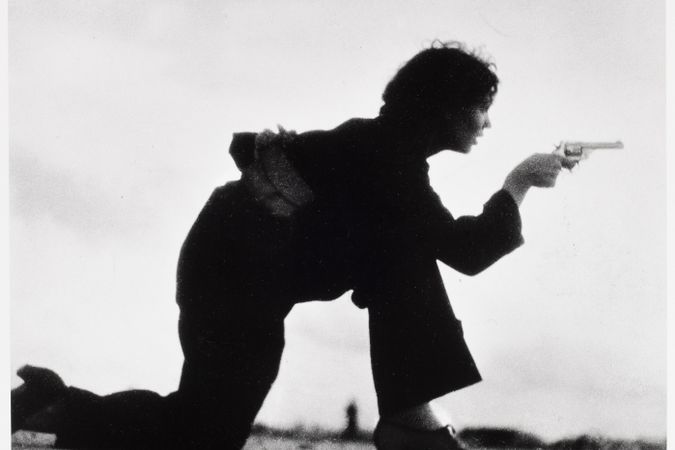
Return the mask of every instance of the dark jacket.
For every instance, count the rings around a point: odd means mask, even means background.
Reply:
[[[314,193],[314,200],[294,214],[293,253],[298,281],[298,301],[334,298],[353,288],[353,301],[362,308],[369,303],[368,294],[382,265],[397,255],[412,255],[439,260],[462,273],[470,275],[477,274],[523,243],[518,207],[507,192],[499,191],[486,203],[482,215],[456,218],[443,206],[430,184],[428,173],[429,166],[419,149],[409,148],[397,141],[397,130],[377,119],[352,119],[332,130],[307,132],[298,135],[286,152],[293,165]],[[236,134],[230,150],[238,166],[244,171],[254,158],[255,133]],[[402,277],[415,268],[407,265]]]

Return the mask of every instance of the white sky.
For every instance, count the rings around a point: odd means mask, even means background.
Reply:
[[[624,140],[623,151],[596,153],[571,174],[563,174],[555,190],[532,191],[522,207],[526,245],[477,277],[469,278],[443,267],[446,286],[485,381],[440,400],[460,425],[511,425],[552,439],[585,431],[624,437],[664,437],[666,424],[666,225],[664,3],[660,1],[340,1],[247,2],[15,0],[9,2],[11,370],[27,362],[57,370],[68,383],[103,394],[136,386],[168,393],[177,386],[182,358],[175,330],[174,278],[177,255],[184,236],[213,187],[239,176],[227,153],[231,132],[283,126],[300,131],[332,127],[351,117],[373,117],[378,111],[382,89],[398,67],[434,38],[457,39],[482,48],[495,59],[502,82],[491,116],[493,127],[469,156],[447,153],[432,158],[432,183],[454,215],[476,213],[502,182],[509,169],[532,152],[549,152],[560,139]],[[356,398],[366,427],[376,423],[376,410],[369,365],[366,314],[346,300],[297,306],[287,321],[287,348],[279,377],[258,418],[273,425],[315,424],[342,427],[345,403]]]

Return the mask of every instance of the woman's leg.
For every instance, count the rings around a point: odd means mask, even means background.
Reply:
[[[284,345],[284,319],[292,306],[283,283],[287,281],[284,276],[285,263],[288,259],[285,222],[273,219],[254,204],[240,183],[232,183],[215,190],[196,220],[182,248],[178,266],[177,300],[180,307],[179,334],[185,359],[179,389],[170,399],[182,407],[171,409],[181,413],[176,419],[188,433],[182,438],[184,448],[239,448],[244,445],[254,420],[277,374]]]
[[[419,258],[396,264],[390,260],[369,287],[369,323],[371,346],[371,361],[380,414],[385,416],[423,404],[450,392],[480,381],[480,376],[464,340],[460,321],[456,319],[449,303],[436,262],[432,259],[423,260]]]
[[[65,385],[55,373],[48,369],[27,366],[18,371],[25,383],[12,391],[12,432],[21,429],[57,434],[57,446],[72,448],[152,448],[163,439],[167,428],[164,419],[166,400],[154,392],[136,390],[122,392],[106,396],[99,396],[90,392]],[[58,386],[54,386],[53,380],[59,380]]]
[[[364,292],[358,294],[368,296],[369,321],[372,369],[382,423],[378,427],[379,449],[407,448],[385,446],[382,442],[409,429],[428,430],[437,430],[446,426],[430,407],[428,402],[450,392],[480,381],[480,376],[464,340],[460,322],[454,316],[435,260],[413,252],[405,255],[401,251],[396,257],[392,255],[375,271]],[[430,435],[445,441],[447,430]],[[411,439],[422,435],[413,433]],[[392,442],[404,440],[392,438]]]
[[[283,320],[292,306],[282,286],[274,283],[284,279],[279,262],[285,260],[284,225],[267,219],[252,205],[245,192],[237,182],[215,190],[193,226],[183,246],[178,268],[177,299],[181,310],[179,333],[185,358],[179,390],[165,398],[148,391],[127,391],[103,397],[75,388],[67,388],[66,394],[21,424],[34,430],[57,433],[57,444],[74,448],[162,448],[237,449],[244,445],[254,419],[277,374],[284,343]]]
[[[275,310],[248,305],[234,309],[231,304],[226,308],[199,313],[195,312],[182,313],[179,326],[181,341],[185,357],[180,385],[172,400],[182,407],[173,409],[179,412],[179,416],[175,418],[188,433],[180,438],[183,448],[214,448],[237,449],[242,447],[246,441],[256,416],[277,375],[284,344],[284,332],[283,319],[288,311]]]
[[[29,380],[12,392],[13,430],[23,429],[57,434],[57,446],[71,448],[123,448],[240,449],[245,443],[255,418],[277,374],[284,344],[283,320],[290,308],[264,307],[254,300],[246,303],[197,312],[193,310],[181,313],[179,333],[185,357],[179,390],[165,397],[149,391],[133,390],[102,396],[62,384],[53,389],[48,380],[61,378],[47,369],[34,369],[47,376]]]

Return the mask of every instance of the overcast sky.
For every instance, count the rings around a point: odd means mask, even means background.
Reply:
[[[445,285],[485,381],[441,399],[459,426],[492,425],[517,427],[550,439],[589,431],[621,437],[663,437],[666,429],[666,228],[664,2],[631,0],[541,1],[285,1],[138,1],[15,0],[9,1],[11,370],[27,362],[57,369],[67,383],[103,394],[134,387],[167,393],[177,388],[182,357],[176,333],[175,268],[181,241],[213,188],[239,176],[227,152],[232,132],[282,126],[299,131],[333,127],[351,117],[375,117],[384,85],[399,66],[436,38],[462,40],[494,58],[502,84],[491,114],[492,127],[469,156],[447,153],[431,158],[432,183],[454,216],[477,213],[514,165],[533,152],[549,152],[559,140],[624,140],[625,150],[598,152],[571,173],[562,174],[555,190],[532,191],[521,208],[526,245],[476,277],[467,277],[442,266]],[[343,298],[334,302],[298,305],[287,319],[287,346],[280,374],[258,418],[272,425],[316,424],[328,427],[342,427],[346,402],[356,399],[366,428],[377,420],[368,353],[367,314]]]

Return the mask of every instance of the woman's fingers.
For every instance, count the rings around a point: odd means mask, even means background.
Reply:
[[[562,157],[557,155],[540,153],[532,155],[521,164],[532,186],[541,187],[553,187],[558,176],[563,166]]]

